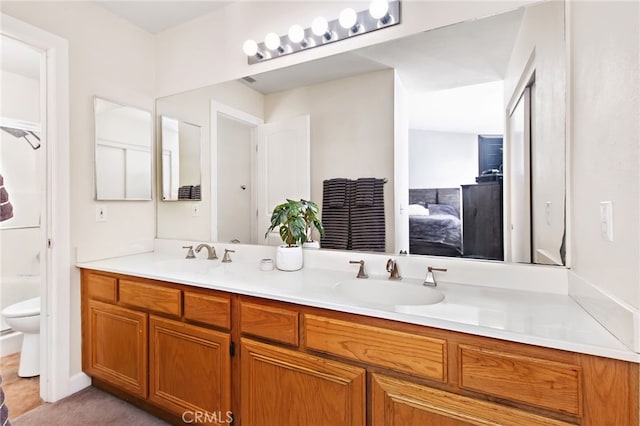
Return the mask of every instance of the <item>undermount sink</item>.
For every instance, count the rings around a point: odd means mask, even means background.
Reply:
[[[401,281],[370,279],[349,279],[337,283],[334,289],[336,295],[355,302],[363,303],[370,306],[404,306],[427,305],[435,304],[443,301],[445,297],[443,293],[436,289],[417,284],[405,283]]]

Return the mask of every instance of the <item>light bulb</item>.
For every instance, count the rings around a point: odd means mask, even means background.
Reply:
[[[376,19],[380,19],[384,18],[387,14],[389,9],[389,5],[387,0],[372,0],[369,8],[369,12],[372,18]]]
[[[322,36],[326,34],[328,30],[328,24],[327,20],[323,17],[319,16],[321,17],[316,17],[312,22],[311,28],[313,33],[317,36]]]
[[[288,32],[288,36],[291,42],[295,43],[299,43],[303,41],[304,37],[304,30],[300,25],[296,24],[295,24],[290,27],[290,28]]]
[[[274,32],[269,32],[265,37],[265,41],[264,39],[265,45],[266,47],[271,50],[277,50],[280,46],[280,37]]]
[[[339,22],[342,27],[346,29],[351,29],[356,25],[357,21],[357,15],[353,8],[346,8],[340,13],[339,18]]]
[[[248,56],[252,56],[256,55],[258,51],[258,46],[257,44],[254,40],[250,39],[244,42],[243,47],[243,52]]]

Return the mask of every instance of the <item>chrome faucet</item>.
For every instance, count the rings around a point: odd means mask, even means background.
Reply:
[[[396,260],[392,258],[389,258],[386,265],[386,271],[390,273],[389,280],[400,280],[403,278],[402,277],[399,273],[399,272]]]
[[[357,278],[368,278],[368,276],[365,270],[365,262],[364,260],[360,260],[358,261],[351,261],[348,263],[353,264],[360,264],[360,267],[357,276]]]
[[[433,287],[437,286],[437,282],[435,276],[433,272],[436,271],[442,272],[446,272],[448,270],[445,268],[435,268],[431,266],[427,267],[427,274],[423,283],[423,285],[427,286],[431,286]]]
[[[224,255],[223,256],[222,263],[231,263],[232,261],[232,260],[229,253],[235,253],[235,250],[225,249]]]
[[[193,259],[196,257],[193,250],[193,246],[183,246],[183,248],[188,249],[188,252],[185,258],[188,259]]]
[[[203,249],[201,248],[206,248],[208,253],[207,258],[207,259],[212,260],[218,259],[214,247],[207,244],[201,243],[203,244],[200,244],[196,247],[195,252],[198,253]]]

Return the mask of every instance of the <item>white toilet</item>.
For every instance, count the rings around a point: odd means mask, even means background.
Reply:
[[[21,377],[29,377],[38,376],[40,373],[40,297],[36,297],[9,306],[2,310],[2,315],[9,326],[14,330],[23,333],[23,341],[21,351],[18,374]]]

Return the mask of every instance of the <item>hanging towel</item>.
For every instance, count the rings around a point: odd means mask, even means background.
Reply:
[[[343,207],[347,199],[346,193],[349,180],[345,178],[335,178],[323,181],[323,208],[332,207]]]
[[[11,426],[11,424],[9,420],[9,414],[7,405],[5,403],[5,395],[2,386],[2,376],[0,376],[0,426]]]
[[[374,199],[374,188],[375,178],[357,178],[355,186],[355,206],[372,206]]]
[[[190,199],[195,200],[200,200],[201,198],[201,186],[199,185],[191,186]]]
[[[14,216],[13,207],[9,200],[9,196],[8,192],[4,187],[4,178],[0,174],[0,222],[10,219]]]
[[[325,236],[321,238],[321,246],[325,248],[346,250],[350,248],[350,221],[351,195],[352,181],[342,178],[338,178],[323,181],[323,198],[321,219],[325,232]]]
[[[368,205],[358,205],[357,200],[357,187],[361,180],[355,183],[356,188],[353,195],[353,205],[351,209],[351,248],[355,250],[384,252],[386,235],[385,226],[384,199],[384,179],[376,179],[372,179],[372,202]],[[364,188],[371,184],[367,183],[361,187]],[[362,193],[367,192],[363,190]]]
[[[186,185],[178,188],[178,199],[181,200],[187,200],[191,199],[191,192],[192,186],[188,185]]]

